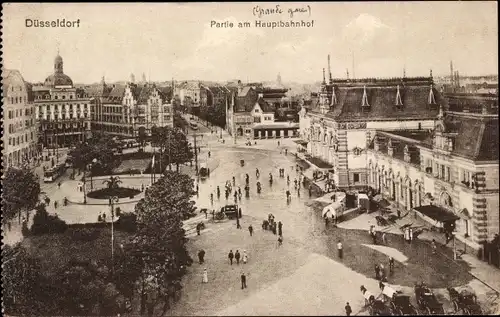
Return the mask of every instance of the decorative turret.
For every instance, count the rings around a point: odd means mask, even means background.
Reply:
[[[337,104],[337,99],[335,91],[335,87],[332,87],[332,93],[330,107],[332,107]]]
[[[428,100],[428,104],[431,105],[435,105],[436,103],[436,102],[433,90],[434,90],[433,84],[431,84],[430,87],[429,95]]]
[[[439,106],[439,110],[438,117],[437,115],[438,120],[442,120],[444,118],[444,114],[442,105]]]
[[[399,107],[403,106],[402,100],[400,92],[400,87],[401,86],[397,85],[397,92],[396,96],[395,105]]]
[[[325,73],[325,69],[323,67],[323,78],[322,85],[326,85]]]
[[[370,107],[370,105],[368,99],[366,88],[366,86],[363,86],[363,92],[362,103],[362,107]]]
[[[430,70],[430,77],[432,80],[433,77],[433,73],[431,68]]]
[[[330,60],[330,55],[328,55],[328,69],[329,83],[332,84],[333,80],[331,71]]]

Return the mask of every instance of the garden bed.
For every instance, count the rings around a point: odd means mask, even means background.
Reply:
[[[109,197],[114,196],[118,197],[119,198],[132,198],[140,193],[141,191],[137,189],[131,188],[121,187],[117,187],[119,188],[105,188],[96,190],[88,193],[86,197],[97,199],[109,199]]]

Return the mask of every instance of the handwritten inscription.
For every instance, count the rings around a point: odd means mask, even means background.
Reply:
[[[268,8],[260,7],[262,6],[257,6],[253,7],[252,11],[254,16],[261,18],[264,16],[275,16],[280,15],[286,13],[290,18],[294,18],[295,14],[308,14],[308,16],[311,16],[311,6],[307,5],[300,7],[294,7],[286,9],[283,9],[280,5],[276,5],[276,6]]]

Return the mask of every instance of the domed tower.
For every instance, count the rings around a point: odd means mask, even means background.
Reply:
[[[63,61],[62,57],[58,54],[55,58],[54,63],[54,73],[57,74],[63,74]]]
[[[60,86],[73,87],[73,83],[70,77],[64,74],[63,69],[63,61],[62,57],[58,53],[54,60],[54,73],[46,78],[44,84],[46,87],[50,87],[53,88],[57,86]]]

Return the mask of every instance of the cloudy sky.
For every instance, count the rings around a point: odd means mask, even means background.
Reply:
[[[314,21],[314,26],[309,28],[256,28],[253,8],[270,9],[279,4],[262,3],[106,4],[4,4],[3,17],[3,55],[5,67],[20,70],[27,81],[43,81],[52,71],[58,48],[64,60],[64,70],[75,82],[84,83],[98,82],[104,74],[106,81],[128,80],[133,72],[138,80],[143,72],[152,80],[188,79],[261,81],[272,80],[280,73],[284,81],[309,82],[320,80],[323,67],[327,67],[327,54],[331,54],[331,64],[333,77],[346,77],[346,68],[357,77],[378,77],[401,76],[405,66],[407,76],[428,75],[431,68],[435,75],[449,74],[449,61],[453,60],[455,67],[462,75],[495,74],[498,67],[498,48],[497,7],[495,2],[486,2],[316,3],[280,3],[281,13],[262,16],[261,21],[290,21],[289,9],[310,7],[307,13],[295,13],[293,21]],[[54,20],[64,18],[70,20],[80,19],[80,28],[26,28],[25,19]],[[219,22],[251,22],[251,28],[211,28],[211,20]]]

